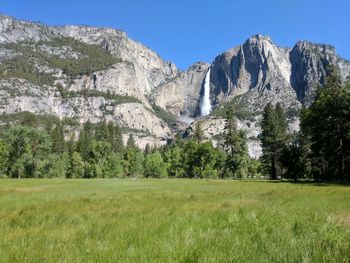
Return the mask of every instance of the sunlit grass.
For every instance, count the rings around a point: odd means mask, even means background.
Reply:
[[[171,180],[0,180],[0,262],[7,262],[260,262],[349,262],[350,254],[350,188],[345,186],[320,186],[283,183],[237,181]]]

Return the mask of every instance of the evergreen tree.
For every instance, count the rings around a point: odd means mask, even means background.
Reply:
[[[264,166],[271,179],[277,179],[277,175],[282,175],[280,160],[281,159],[282,151],[288,143],[287,124],[286,117],[282,108],[278,103],[275,109],[269,102],[264,109],[262,124],[261,122],[262,133],[260,134],[260,138],[262,146],[263,153],[261,158]]]
[[[3,176],[5,176],[7,171],[6,170],[7,164],[9,157],[9,145],[2,141],[0,141],[0,179]]]
[[[96,126],[95,137],[96,140],[99,141],[109,142],[111,140],[109,132],[109,127],[108,129],[106,121],[105,119]]]
[[[227,172],[235,178],[240,177],[244,177],[247,175],[247,171],[249,159],[248,152],[248,148],[246,143],[247,139],[244,131],[238,131],[237,124],[235,116],[233,107],[229,107],[226,114],[226,121],[224,139],[224,148],[228,155],[226,159],[226,164]]]
[[[315,100],[312,104],[309,109],[305,109],[302,113],[301,120],[301,125],[303,133],[310,141],[311,151],[311,161],[313,177],[317,180],[350,180],[350,101],[350,83],[348,82],[344,85],[341,84],[340,76],[334,66],[329,68],[324,87],[318,89]]]
[[[59,154],[63,154],[65,150],[65,141],[63,127],[61,123],[62,122],[58,122],[54,128],[51,132],[52,147],[52,151],[55,153]]]
[[[80,154],[84,161],[88,160],[89,159],[89,155],[91,151],[91,146],[93,138],[92,126],[90,122],[89,121],[85,123],[84,124],[82,130],[80,131],[79,138],[77,142],[77,150]]]
[[[167,151],[165,151],[165,157],[166,161],[168,164],[168,170],[169,176],[174,177],[183,177],[184,175],[184,169],[183,150],[179,145],[175,145],[172,147]]]
[[[114,151],[122,154],[123,153],[125,149],[123,141],[123,137],[122,132],[120,128],[121,127],[115,126],[115,142],[113,147]]]
[[[6,167],[7,174],[14,178],[33,177],[37,176],[36,170],[43,159],[47,158],[47,156],[50,152],[51,147],[52,147],[50,138],[48,134],[44,131],[36,130],[38,129],[22,126],[12,127],[4,131],[2,135],[3,140],[7,142],[9,147],[8,159]]]
[[[204,140],[204,135],[203,131],[201,127],[201,123],[202,122],[198,121],[195,126],[195,129],[193,135],[193,140],[194,138],[195,142],[200,143]]]
[[[140,151],[140,150],[135,147],[128,147],[124,155],[124,172],[126,176],[131,177],[139,177],[143,175],[143,166],[144,156]]]
[[[67,151],[69,156],[71,157],[74,151],[76,150],[75,135],[73,132],[69,139],[67,143]]]
[[[168,176],[167,169],[167,165],[164,161],[161,155],[157,150],[156,152],[146,155],[145,159],[144,172],[144,176],[146,177],[161,178],[166,177]]]
[[[131,134],[130,132],[129,137],[127,141],[127,149],[134,149],[138,148],[136,146],[134,137],[132,133]]]
[[[104,169],[103,173],[104,177],[109,178],[122,178],[124,175],[123,159],[120,153],[113,153],[108,156],[107,162],[104,166]]]
[[[67,175],[68,175],[68,178],[83,178],[84,174],[84,163],[79,153],[77,152],[73,152],[72,155],[70,163],[69,171]]]

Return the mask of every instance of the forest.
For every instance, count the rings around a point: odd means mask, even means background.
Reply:
[[[265,107],[261,124],[262,131],[260,137],[263,153],[259,161],[248,157],[247,137],[244,131],[238,130],[234,106],[226,108],[226,124],[225,131],[219,139],[219,144],[214,147],[210,141],[205,141],[199,120],[190,138],[184,138],[177,134],[174,140],[161,148],[153,149],[148,144],[143,151],[137,147],[132,132],[124,146],[121,128],[105,121],[95,124],[85,122],[77,133],[71,132],[68,139],[64,123],[59,120],[48,121],[43,125],[35,119],[40,117],[29,115],[21,121],[2,127],[0,138],[0,176],[6,178],[118,178],[129,177],[162,178],[166,177],[187,178],[232,178],[236,179],[253,178],[269,178],[273,180],[279,179],[345,182],[350,181],[350,80],[343,84],[335,69],[331,68],[324,85],[318,88],[314,102],[300,112],[301,128],[298,133],[289,134],[286,114],[280,104],[273,105],[269,104]]]

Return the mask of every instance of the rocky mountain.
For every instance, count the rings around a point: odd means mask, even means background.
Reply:
[[[210,66],[209,64],[201,62],[194,64],[187,70],[180,73],[178,76],[159,86],[154,90],[153,95],[153,99],[154,103],[172,114],[179,117],[183,116],[187,116],[191,118],[194,118],[198,116],[200,112],[199,109],[203,83],[205,76],[207,73]]]
[[[1,70],[0,83],[0,114],[5,115],[26,111],[39,115],[47,114],[55,116],[61,119],[69,118],[81,123],[88,121],[95,123],[104,119],[115,122],[127,130],[135,133],[145,141],[158,145],[163,143],[173,135],[166,122],[159,118],[148,101],[147,96],[158,86],[175,77],[178,73],[176,66],[170,62],[165,62],[155,53],[141,44],[129,39],[124,32],[108,28],[98,28],[82,26],[49,27],[41,24],[22,21],[3,15],[0,18],[0,66]],[[144,145],[141,140],[139,144]]]
[[[16,116],[22,112],[30,112],[36,115],[48,115],[79,124],[89,121],[96,123],[104,119],[116,123],[124,129],[125,137],[131,132],[135,135],[136,142],[143,148],[147,142],[153,145],[161,145],[173,137],[175,132],[184,131],[187,123],[194,121],[188,128],[186,134],[190,133],[194,123],[200,121],[208,139],[216,140],[223,131],[224,123],[223,114],[228,104],[235,104],[240,127],[246,130],[249,138],[249,148],[251,156],[258,157],[260,153],[260,146],[257,137],[260,131],[259,123],[264,106],[269,102],[282,104],[288,114],[291,131],[298,130],[298,122],[297,113],[302,106],[308,106],[314,97],[316,87],[324,82],[328,65],[332,64],[337,66],[344,81],[350,74],[350,63],[337,55],[335,49],[328,45],[321,45],[303,41],[299,42],[292,48],[283,48],[274,44],[268,36],[254,35],[243,44],[217,56],[211,64],[201,62],[193,64],[187,71],[179,71],[173,63],[164,61],[159,55],[143,45],[130,39],[124,32],[115,29],[78,26],[51,27],[37,23],[28,22],[1,15],[0,20],[0,120],[3,124],[9,121],[16,121]],[[213,111],[209,116],[200,116],[200,102],[203,96],[205,79],[208,73],[210,97]]]

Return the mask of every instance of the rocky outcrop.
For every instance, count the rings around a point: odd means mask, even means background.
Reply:
[[[343,82],[350,74],[350,63],[337,55],[335,49],[328,45],[315,44],[304,41],[298,42],[292,49],[279,47],[273,43],[269,37],[258,35],[253,36],[240,46],[231,49],[216,57],[211,65],[200,62],[193,65],[186,71],[180,72],[173,63],[164,61],[158,54],[139,43],[130,39],[124,32],[116,29],[79,26],[50,27],[37,23],[22,21],[0,14],[0,113],[4,115],[26,111],[41,115],[51,114],[61,119],[70,118],[82,123],[88,120],[95,123],[105,119],[124,127],[126,137],[129,132],[135,133],[136,142],[143,148],[147,143],[154,145],[162,145],[180,129],[185,130],[188,124],[194,120],[203,122],[202,127],[208,139],[215,141],[224,129],[224,120],[220,114],[198,119],[205,77],[210,67],[210,99],[216,113],[230,103],[234,102],[239,109],[249,112],[238,120],[239,127],[247,131],[250,155],[257,158],[261,152],[257,137],[260,131],[261,112],[267,103],[281,103],[287,112],[290,123],[290,131],[297,131],[299,127],[297,113],[302,106],[308,106],[312,100],[317,86],[324,83],[328,65],[335,65],[340,71]],[[96,46],[107,57],[92,71],[96,57],[89,61],[90,71],[84,63],[74,65],[74,61],[85,61],[92,52],[83,52],[85,48],[95,50]],[[183,121],[177,122],[159,107]],[[67,72],[66,64],[73,65],[74,72]],[[24,52],[29,52],[23,60]],[[80,66],[83,70],[75,68]],[[29,65],[32,71],[28,70]]]
[[[309,102],[312,100],[317,85],[324,83],[324,79],[326,75],[327,66],[331,64],[338,67],[344,81],[350,74],[350,63],[340,58],[336,53],[334,48],[328,45],[322,45],[305,42],[298,42],[293,49],[277,47],[268,36],[255,35],[249,39],[242,45],[234,48],[218,56],[212,64],[211,81],[212,100],[214,105],[217,105],[224,101],[228,101],[234,97],[245,94],[248,105],[255,104],[254,108],[262,108],[269,102],[275,103],[280,102],[286,108],[296,108],[300,107],[300,103]]]
[[[228,51],[217,57],[214,61],[212,66],[211,81],[214,104],[218,104],[223,101],[238,95],[244,94],[251,90],[256,90],[262,93],[269,93],[273,95],[278,92],[280,93],[290,88],[291,64],[288,57],[289,49],[281,48],[277,47],[268,37],[257,35],[249,39],[242,45]]]
[[[123,62],[114,65],[107,69],[99,72],[94,72],[93,77],[85,76],[79,79],[76,79],[73,84],[66,87],[69,91],[80,91],[86,89],[90,90],[94,90],[106,93],[123,96],[128,96],[133,97],[137,99],[144,104],[147,108],[152,109],[147,99],[141,89],[143,82],[139,79],[137,74],[134,69],[133,65],[130,63]]]
[[[186,116],[194,118],[200,114],[199,107],[201,94],[201,90],[203,85],[203,81],[207,72],[209,68],[209,64],[200,62],[191,66],[188,70],[181,73],[176,77],[172,79],[166,83],[157,87],[152,97],[155,104],[160,107],[178,117],[182,116]]]
[[[82,26],[49,27],[42,24],[29,22],[18,20],[8,16],[0,15],[0,43],[6,43],[26,41],[33,41],[48,40],[59,37],[70,37],[88,44],[93,44],[101,46],[119,58],[133,63],[137,75],[143,83],[141,92],[150,93],[153,88],[176,76],[179,72],[173,63],[164,61],[158,54],[139,43],[128,38],[125,32],[119,30],[108,28],[102,28]]]
[[[51,76],[55,79],[54,83],[40,81],[39,77],[29,78],[24,74],[18,74],[10,77],[2,76],[0,83],[0,113],[9,114],[25,111],[40,115],[52,115],[61,119],[71,118],[81,123],[88,121],[94,123],[99,122],[103,119],[113,122],[128,130],[138,134],[137,143],[143,147],[146,141],[154,145],[160,145],[172,136],[172,132],[165,121],[161,120],[155,113],[146,96],[156,87],[164,83],[178,75],[178,70],[174,64],[163,60],[154,52],[139,43],[129,39],[125,33],[116,29],[81,26],[50,27],[40,24],[17,20],[6,16],[0,16],[0,62],[6,62],[16,57],[22,57],[23,53],[10,49],[14,46],[3,45],[9,43],[32,49],[33,55],[30,62],[34,70]],[[93,72],[89,75],[78,76],[73,79],[65,73],[63,69],[53,67],[40,60],[41,56],[69,61],[74,60],[85,59],[87,55],[76,51],[69,41],[64,45],[55,43],[62,38],[74,39],[89,45],[96,45],[105,50],[120,61],[99,71]],[[35,83],[30,82],[35,79]]]
[[[290,52],[290,58],[292,65],[291,85],[296,92],[298,97],[305,105],[309,105],[313,100],[317,86],[324,84],[327,72],[327,67],[330,65],[336,65],[341,73],[342,80],[345,81],[346,77],[350,75],[350,64],[344,60],[337,56],[335,48],[329,45],[320,45],[304,41],[299,41]]]

